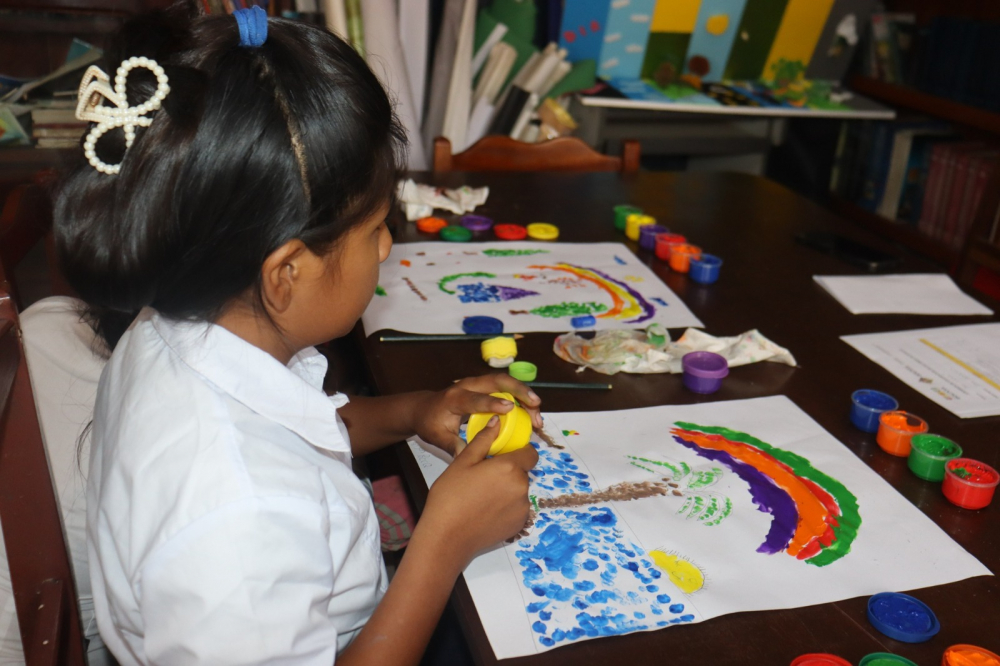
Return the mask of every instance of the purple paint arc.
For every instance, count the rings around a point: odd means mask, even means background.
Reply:
[[[675,441],[695,452],[698,456],[723,464],[748,484],[750,494],[759,511],[773,515],[772,523],[763,543],[758,547],[757,552],[775,554],[785,550],[794,535],[798,522],[798,512],[796,504],[789,494],[775,484],[773,480],[752,466],[736,459],[726,451],[705,449],[674,434]]]

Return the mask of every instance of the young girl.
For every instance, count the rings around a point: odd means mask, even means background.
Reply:
[[[57,200],[57,241],[65,273],[95,316],[98,329],[114,350],[102,376],[95,409],[88,493],[88,540],[96,610],[101,634],[121,664],[249,664],[414,663],[419,659],[458,575],[474,554],[520,531],[529,512],[527,472],[538,458],[530,447],[492,459],[485,454],[497,433],[496,420],[466,448],[458,433],[463,416],[475,412],[507,413],[513,405],[487,394],[509,390],[539,419],[537,395],[502,374],[463,380],[447,390],[362,399],[322,393],[326,362],[312,346],[350,332],[372,296],[392,239],[385,225],[403,149],[402,134],[385,93],[362,59],[344,42],[319,29],[245,9],[235,17],[197,17],[177,7],[130,22],[107,57],[108,75],[92,69],[82,82],[80,116],[95,123],[84,142],[86,161],[66,181]],[[458,457],[432,488],[403,560],[388,590],[371,498],[351,469],[351,459],[416,434]]]

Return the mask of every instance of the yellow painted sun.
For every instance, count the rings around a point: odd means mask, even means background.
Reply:
[[[705,580],[704,575],[700,569],[689,561],[675,554],[670,554],[660,550],[652,550],[649,554],[654,563],[661,569],[666,572],[671,582],[686,594],[690,594],[699,590],[704,586]]]

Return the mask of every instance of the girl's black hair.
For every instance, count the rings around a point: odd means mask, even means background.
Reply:
[[[112,77],[120,62],[135,55],[154,59],[166,70],[171,90],[148,128],[137,128],[135,141],[126,151],[123,129],[111,130],[98,141],[97,154],[108,164],[122,163],[119,175],[102,174],[84,162],[68,175],[58,191],[55,210],[55,235],[61,266],[68,281],[88,305],[92,323],[112,349],[140,308],[149,305],[170,318],[212,321],[231,300],[249,293],[260,306],[260,268],[268,255],[290,239],[301,239],[314,253],[326,252],[349,230],[392,199],[405,152],[405,136],[384,89],[364,61],[347,43],[321,29],[289,20],[270,18],[266,42],[258,48],[241,48],[236,20],[228,16],[198,16],[192,4],[177,4],[168,10],[137,17],[125,25],[101,67]],[[129,75],[127,93],[130,105],[139,105],[155,92],[156,80],[149,71],[136,67]]]

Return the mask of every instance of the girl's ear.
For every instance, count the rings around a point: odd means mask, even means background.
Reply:
[[[288,311],[294,301],[294,297],[308,269],[306,265],[313,256],[304,243],[297,238],[287,242],[271,253],[265,260],[261,270],[261,294],[268,313],[280,315]]]

